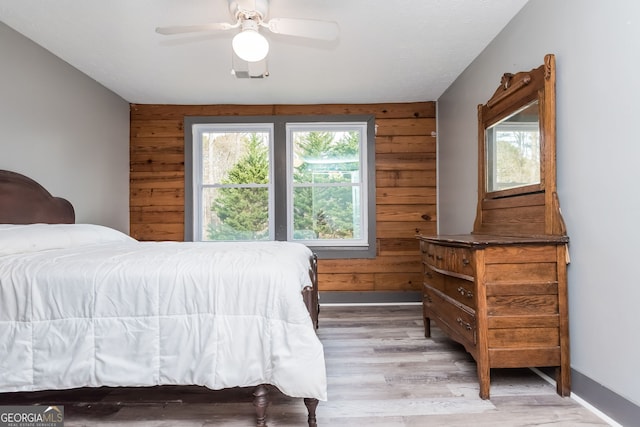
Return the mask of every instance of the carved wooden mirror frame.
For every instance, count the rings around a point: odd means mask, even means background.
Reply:
[[[502,76],[500,85],[486,104],[478,106],[478,202],[473,234],[481,234],[521,236],[526,235],[566,235],[564,223],[560,214],[556,188],[555,56],[549,53],[544,59],[544,64],[528,72],[506,73]],[[540,174],[538,183],[497,191],[488,191],[487,186],[488,175],[486,134],[488,128],[536,101],[538,102],[540,161]]]

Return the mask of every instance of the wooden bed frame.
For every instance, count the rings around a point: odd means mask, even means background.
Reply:
[[[31,224],[36,223],[59,224],[75,224],[75,212],[71,203],[65,199],[53,196],[41,185],[30,178],[15,172],[0,169],[0,224]],[[319,302],[318,297],[317,274],[317,258],[315,254],[310,261],[310,274],[313,285],[305,287],[302,292],[303,299],[312,319],[314,327],[318,327]],[[256,413],[256,427],[266,427],[266,413],[269,402],[267,384],[262,384],[255,387],[253,394],[254,398],[253,403]],[[317,427],[316,410],[319,400],[312,398],[304,398],[304,403],[308,411],[308,427]]]

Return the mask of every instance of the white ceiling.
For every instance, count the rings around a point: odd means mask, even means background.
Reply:
[[[232,62],[231,40],[236,31],[195,35],[163,36],[154,32],[157,26],[202,24],[212,22],[231,22],[227,0],[0,0],[0,20],[94,79],[129,102],[145,104],[298,104],[408,102],[436,100],[525,4],[525,0],[271,0],[268,18],[278,17],[316,19],[336,21],[340,27],[340,38],[333,43],[276,35],[263,31],[271,45],[268,61],[269,77],[262,79],[238,79],[231,74]]]

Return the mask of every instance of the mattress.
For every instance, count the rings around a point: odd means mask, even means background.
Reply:
[[[289,242],[139,242],[113,229],[87,224],[35,224],[26,226],[0,225],[0,392],[25,391],[107,386],[200,385],[213,389],[271,384],[289,396],[326,400],[326,378],[323,348],[316,334],[301,294],[303,287],[312,285],[309,273],[311,252],[305,245]]]

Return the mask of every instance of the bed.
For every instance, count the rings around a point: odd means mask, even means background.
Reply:
[[[75,224],[73,207],[67,200],[51,196],[44,187],[27,177],[10,171],[0,171],[0,392],[69,389],[83,387],[140,387],[162,385],[199,385],[214,389],[255,386],[256,426],[266,426],[267,385],[274,386],[288,396],[302,398],[308,409],[310,427],[316,424],[315,412],[318,401],[326,400],[326,377],[323,348],[316,334],[318,309],[316,262],[313,253],[306,246],[289,242],[140,242],[114,229],[93,224]]]

